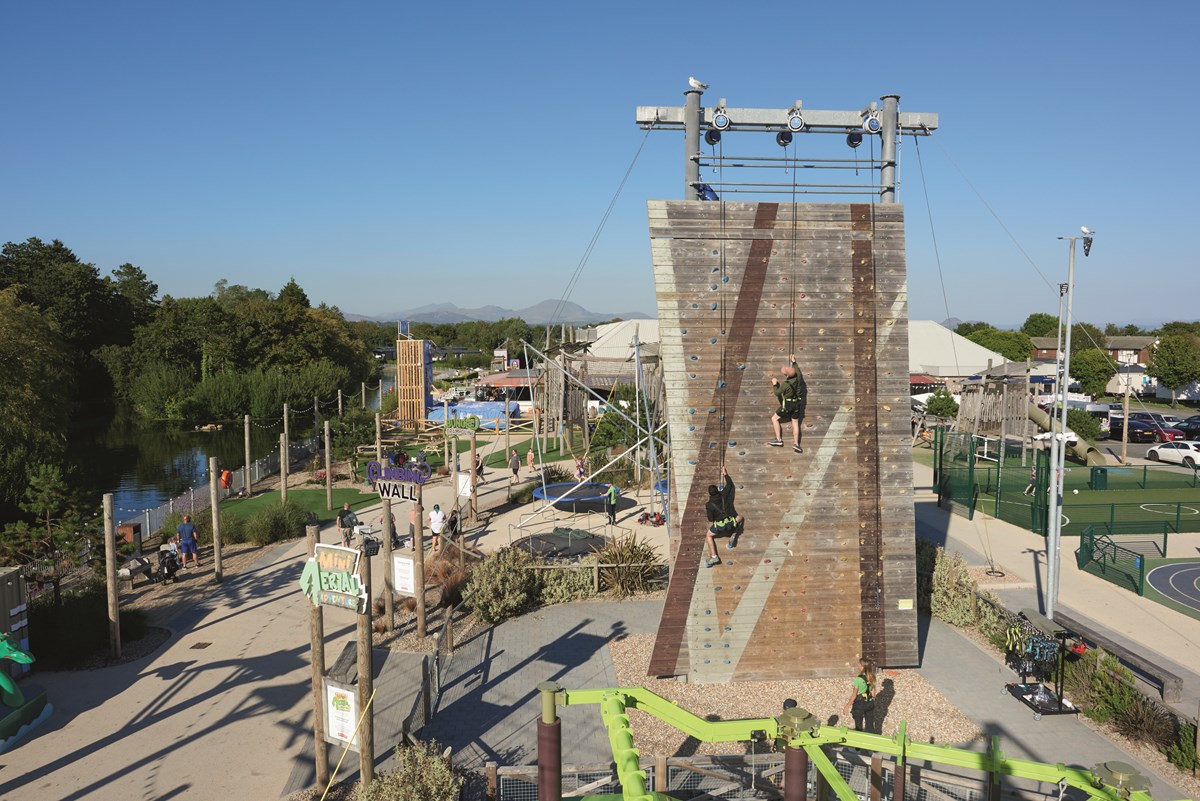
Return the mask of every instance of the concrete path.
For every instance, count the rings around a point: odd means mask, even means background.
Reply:
[[[1200,700],[1200,621],[1077,569],[1074,558],[1078,538],[1063,538],[1058,605],[1078,620],[1091,622],[1101,632],[1164,665],[1183,679],[1183,701],[1172,705],[1187,716],[1195,717]],[[987,587],[1013,608],[1031,607],[1044,611],[1044,589],[1047,579],[1045,538],[977,511],[972,521],[936,507],[936,496],[930,490],[932,468],[914,463],[917,535],[961,554],[973,565],[988,565],[988,556],[1007,574],[1022,579],[1015,587],[1002,584]],[[1195,555],[1200,544],[1200,534],[1171,534],[1169,545],[1170,556]]]

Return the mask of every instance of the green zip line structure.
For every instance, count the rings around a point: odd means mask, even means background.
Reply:
[[[1078,789],[1097,801],[1151,801],[1149,781],[1124,762],[1106,762],[1087,770],[1004,756],[994,735],[986,752],[913,742],[907,736],[904,721],[893,738],[820,723],[816,717],[800,707],[785,709],[779,717],[720,721],[708,721],[643,687],[565,690],[552,681],[539,684],[543,710],[538,726],[538,800],[561,801],[561,724],[556,712],[557,706],[598,705],[606,727],[622,795],[583,795],[577,801],[677,801],[672,796],[648,790],[627,712],[635,708],[702,742],[771,742],[784,753],[784,801],[807,801],[808,765],[814,766],[839,801],[860,801],[823,749],[828,746],[848,747],[889,755],[896,760],[892,799],[904,799],[905,761],[916,760],[988,773],[988,801],[1000,798],[1000,779],[1006,776],[1049,783]]]

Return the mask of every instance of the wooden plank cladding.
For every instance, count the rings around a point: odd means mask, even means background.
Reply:
[[[672,578],[651,661],[651,675],[684,675],[701,682],[847,675],[863,653],[891,667],[916,664],[915,570],[903,209],[900,205],[654,201],[648,205],[671,443]],[[720,565],[704,568],[707,487],[718,482],[724,464],[737,487],[736,507],[747,523],[735,550],[718,538]],[[806,401],[801,429],[802,454],[792,452],[790,423],[783,423],[785,447],[772,447],[771,413],[778,407],[769,383],[794,351],[804,378]]]

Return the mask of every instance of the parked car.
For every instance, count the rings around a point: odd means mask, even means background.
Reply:
[[[1182,418],[1176,415],[1170,414],[1157,415],[1161,418],[1161,422],[1170,427],[1177,427],[1178,423],[1182,422]]]
[[[1200,416],[1196,416],[1187,419],[1173,426],[1184,433],[1184,440],[1200,440]]]
[[[1155,431],[1157,441],[1162,442],[1183,439],[1182,431],[1178,437],[1170,432],[1178,432],[1161,413],[1141,412],[1131,412],[1129,416],[1131,421],[1148,423]]]
[[[1200,444],[1193,442],[1170,442],[1153,446],[1147,450],[1147,458],[1152,461],[1158,461],[1176,463],[1195,469],[1200,462]]]
[[[1156,423],[1140,420],[1129,420],[1128,425],[1128,442],[1165,442],[1185,439],[1182,431],[1172,428],[1165,428]],[[1111,418],[1110,423],[1110,439],[1119,440],[1122,436],[1121,431],[1126,424],[1122,418]]]

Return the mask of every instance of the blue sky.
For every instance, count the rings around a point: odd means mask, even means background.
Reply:
[[[633,123],[636,105],[679,105],[690,74],[710,83],[706,106],[723,97],[737,107],[859,108],[887,93],[901,94],[901,110],[939,112],[941,130],[920,148],[951,316],[1017,325],[1032,311],[1055,312],[1057,297],[1005,231],[1005,227],[1051,283],[1066,279],[1067,250],[1055,237],[1087,225],[1099,232],[1091,258],[1079,262],[1076,316],[1094,323],[1196,318],[1197,256],[1190,225],[1198,161],[1185,150],[1197,127],[1192,55],[1200,5],[1176,2],[1144,9],[1115,3],[908,4],[560,3],[210,2],[77,2],[4,4],[4,122],[1,126],[0,240],[59,239],[106,273],[125,261],[141,266],[168,295],[206,295],[218,279],[276,290],[294,275],[312,299],[368,316],[435,302],[516,307],[562,295],[644,134]],[[570,299],[596,312],[654,311],[645,213],[647,198],[678,198],[682,181],[682,133],[653,132]],[[900,200],[907,205],[911,317],[943,319],[946,312],[915,149],[907,138],[902,149]],[[808,136],[812,154],[839,158],[850,152],[833,137]],[[738,151],[778,155],[778,147],[762,135],[740,140]]]

